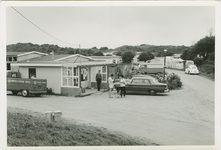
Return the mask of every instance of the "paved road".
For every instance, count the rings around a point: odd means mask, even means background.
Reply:
[[[187,75],[180,71],[172,70],[167,70],[167,72],[173,72],[180,75],[183,82],[183,89],[171,91],[169,94],[158,94],[157,96],[143,95],[128,95],[124,98],[119,98],[108,99],[108,93],[99,93],[86,97],[81,98],[57,96],[50,96],[46,95],[41,97],[33,97],[25,98],[8,94],[7,99],[7,103],[8,107],[15,107],[39,112],[43,112],[51,110],[62,110],[62,117],[74,119],[79,122],[86,123],[97,126],[101,126],[110,129],[126,133],[135,136],[145,138],[162,145],[214,145],[214,81],[195,75]]]

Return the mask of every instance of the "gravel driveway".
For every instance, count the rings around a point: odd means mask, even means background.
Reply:
[[[32,97],[24,98],[21,96],[15,96],[11,94],[7,94],[7,106],[30,110],[38,112],[41,112],[57,110],[62,110],[62,117],[70,118],[83,123],[88,123],[95,126],[101,126],[110,129],[126,133],[136,137],[140,137],[148,139],[160,145],[214,145],[214,90],[215,82],[196,75],[187,75],[180,71],[170,70],[166,70],[169,72],[174,72],[180,75],[183,83],[184,84],[183,89],[171,91],[169,94],[159,94],[155,96],[145,95],[128,95],[124,98],[118,98],[108,99],[108,92],[94,94],[90,96],[81,98],[58,96],[53,96],[45,95],[41,97]]]

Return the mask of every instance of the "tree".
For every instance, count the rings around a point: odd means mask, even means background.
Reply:
[[[167,51],[166,54],[166,56],[172,56],[174,53]]]
[[[121,56],[124,63],[131,63],[131,62],[133,59],[135,55],[134,53],[130,51],[127,51],[123,53],[122,56]]]
[[[106,47],[101,47],[100,50],[108,50],[108,48]]]
[[[121,56],[122,52],[121,54],[121,51],[119,51],[115,54],[118,56]]]
[[[94,56],[104,56],[104,55],[101,51],[97,51],[99,52],[94,53]]]
[[[91,49],[97,50],[97,47],[92,47]]]
[[[203,59],[198,57],[196,57],[192,60],[194,61],[194,65],[195,63],[197,67],[202,65],[203,61]]]
[[[198,53],[201,56],[203,56],[204,60],[208,59],[209,55],[214,52],[215,52],[215,36],[212,36],[210,37],[207,36],[197,42],[194,46],[193,49],[193,53],[197,55]]]
[[[150,60],[154,58],[153,54],[152,54],[149,52],[145,53],[147,52],[144,52],[140,54],[138,58],[139,61],[144,61],[147,62],[145,61]]]

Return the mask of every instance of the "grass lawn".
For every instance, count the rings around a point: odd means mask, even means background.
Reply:
[[[146,145],[157,145],[159,144],[152,143],[146,140],[142,139],[134,138],[122,133],[119,133],[115,131],[108,131],[108,129],[95,127],[84,124],[79,124],[75,122],[62,118],[62,122],[53,122],[47,121],[43,114],[33,112],[29,111],[12,108],[8,108],[7,117],[7,140],[8,146],[120,146],[141,145],[139,146]]]

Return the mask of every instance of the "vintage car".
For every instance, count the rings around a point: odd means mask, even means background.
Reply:
[[[194,65],[189,65],[185,70],[185,74],[199,74],[199,72],[198,68]]]
[[[146,75],[142,75],[140,76],[135,76],[130,80],[128,80],[127,79],[125,89],[126,87],[126,93],[146,93],[151,95],[155,95],[157,93],[165,93],[169,92],[168,85],[166,84],[160,83],[153,77]],[[118,89],[120,85],[119,80],[116,80],[115,87],[117,89]]]

